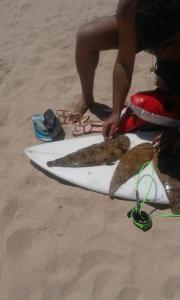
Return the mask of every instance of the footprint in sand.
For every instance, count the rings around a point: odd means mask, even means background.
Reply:
[[[7,182],[7,177],[9,176],[10,172],[12,169],[14,164],[14,160],[12,154],[9,152],[8,152],[6,147],[1,147],[0,150],[0,181],[2,185],[2,182]]]
[[[12,219],[18,209],[18,205],[17,196],[13,195],[12,197],[7,200],[7,204],[2,212],[2,217],[7,218],[8,218]]]
[[[61,261],[59,257],[57,256],[56,256],[52,258],[47,262],[46,269],[46,273],[51,274],[58,273],[61,268]]]
[[[25,256],[26,253],[31,246],[34,238],[35,236],[35,231],[31,228],[24,228],[16,231],[8,238],[6,246],[7,251],[9,255],[12,259],[18,259],[23,257],[21,256]]]
[[[25,87],[26,87],[26,83],[28,82],[29,78],[24,76],[20,76],[22,77],[18,77],[13,81],[12,85],[12,89],[16,92],[19,90],[20,90]]]
[[[43,291],[42,297],[39,299],[44,300],[64,300],[64,298],[61,298],[60,288],[60,284],[61,283],[57,282],[53,284],[51,281],[51,284],[47,285],[46,286],[44,290]],[[78,299],[76,298],[74,298],[74,300]]]
[[[73,85],[78,81],[77,77],[75,76],[70,75],[66,75],[62,77],[61,80],[62,83],[64,87],[64,89],[68,91],[72,86]]]
[[[173,300],[177,300],[180,299],[180,277],[171,277],[170,279],[166,281],[162,290],[162,293],[163,299]]]
[[[0,134],[0,148],[1,150],[7,148],[9,145],[9,141],[10,141],[9,137],[1,135],[1,132]]]
[[[61,11],[51,16],[46,18],[45,20],[46,24],[53,24],[60,21],[62,17],[62,12]]]
[[[29,65],[31,66],[35,66],[36,67],[42,63],[43,62],[43,58],[39,55],[37,55],[33,56],[33,57],[29,59]]]
[[[102,266],[107,265],[105,264],[116,265],[117,261],[121,260],[121,256],[117,255],[109,251],[103,250],[95,250],[87,253],[83,255],[81,262],[79,266],[79,270],[71,280],[67,282],[62,286],[61,293],[62,299],[66,299],[68,296],[72,294],[78,282],[89,272],[93,269],[93,270],[97,268],[101,265]],[[107,276],[107,275],[108,274],[104,275]]]
[[[39,184],[39,181],[38,181],[36,176],[34,176],[34,173],[31,173],[25,176],[24,177],[22,180],[21,184],[20,185],[21,188],[24,189],[28,188],[28,190],[36,188]]]
[[[0,127],[4,127],[5,126],[7,122],[8,116],[10,109],[9,105],[7,104],[5,105],[1,105],[0,108]]]
[[[93,293],[93,299],[96,299],[100,298],[105,289],[107,288],[109,284],[108,284],[111,279],[112,279],[113,273],[111,270],[106,270],[101,272],[100,272],[95,279],[93,286],[92,295]]]
[[[115,300],[126,300],[126,299],[130,300],[134,300],[138,299],[139,291],[137,288],[131,287],[124,287],[126,288],[122,289],[120,293]]]
[[[18,206],[17,196],[15,195],[14,195],[5,200],[8,202],[2,211],[0,221],[0,231],[2,232],[11,222],[15,214],[18,210],[19,207]]]
[[[32,5],[30,3],[27,3],[23,4],[20,8],[20,13],[24,14],[23,15],[27,13],[29,13],[30,9],[31,11]]]
[[[1,85],[6,77],[7,74],[10,73],[11,69],[9,65],[1,59],[0,60],[0,85]]]
[[[46,45],[40,45],[39,47],[39,45],[34,48],[34,53],[37,55],[41,56],[45,54],[48,49],[48,46]]]

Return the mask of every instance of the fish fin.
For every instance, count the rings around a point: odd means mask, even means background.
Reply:
[[[110,186],[109,195],[113,195],[119,188],[121,186],[126,182],[132,177],[138,173],[138,171],[143,164],[147,161],[151,160],[153,156],[153,146],[151,150],[151,148],[148,143],[145,143],[138,145],[121,156],[120,161],[116,168],[111,181]],[[149,147],[150,147],[149,153],[148,151],[147,151]],[[145,154],[147,155],[143,155],[143,152],[147,153]]]

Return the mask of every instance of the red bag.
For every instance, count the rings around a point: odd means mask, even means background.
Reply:
[[[137,129],[146,123],[150,123],[163,126],[169,127],[173,127],[180,126],[180,96],[175,96],[166,92],[158,90],[153,91],[149,91],[141,92],[132,95],[130,101],[129,106],[126,110],[121,117],[121,124],[119,130],[122,132],[129,132]]]
[[[137,129],[146,123],[145,121],[141,119],[132,112],[132,111],[128,106],[124,112],[124,113],[121,117],[121,123],[119,129],[120,132],[129,132],[133,131]]]
[[[158,90],[152,91],[140,92],[132,96],[129,105],[133,112],[140,118],[147,122],[163,126],[172,127],[180,126],[180,96],[175,96],[166,92]]]

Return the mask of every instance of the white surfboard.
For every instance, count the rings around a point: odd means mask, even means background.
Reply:
[[[25,149],[25,153],[32,161],[43,169],[56,176],[68,182],[81,187],[87,189],[108,195],[111,180],[118,162],[111,166],[107,165],[93,167],[73,168],[56,167],[50,168],[47,165],[47,161],[53,160],[62,157],[79,149],[84,148],[95,143],[99,143],[103,141],[102,135],[95,135],[91,136],[86,136],[55,142],[38,145]],[[156,173],[155,174],[153,184],[148,199],[150,203],[170,204],[166,193]],[[136,186],[137,176],[134,176],[120,187],[114,196],[121,199],[136,200]],[[151,183],[152,168],[149,166],[143,170],[141,183],[139,189],[139,195],[141,200],[143,199],[148,190]],[[153,140],[155,133],[151,132],[138,132],[135,134],[127,134],[131,143],[131,148],[138,144]]]

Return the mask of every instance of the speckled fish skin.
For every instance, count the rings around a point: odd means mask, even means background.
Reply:
[[[180,150],[179,150],[174,154],[171,153],[170,149],[167,149],[163,151],[154,155],[154,157],[153,161],[155,169],[162,183],[167,194],[168,198],[170,202],[170,206],[173,213],[177,213],[180,212]]]
[[[114,194],[122,184],[123,184],[129,179],[133,176],[138,173],[142,165],[147,162],[152,160],[153,159],[154,151],[153,145],[150,143],[143,143],[137,146],[136,146],[127,152],[123,155],[122,155],[119,163],[115,171],[110,184],[109,194],[112,198]]]
[[[47,162],[48,167],[83,167],[96,166],[105,164],[118,160],[121,156],[123,154],[129,149],[130,143],[129,138],[126,136],[121,135],[116,138],[112,140],[108,141],[105,141],[101,143],[91,145],[91,146],[81,149],[66,156],[55,160]]]

